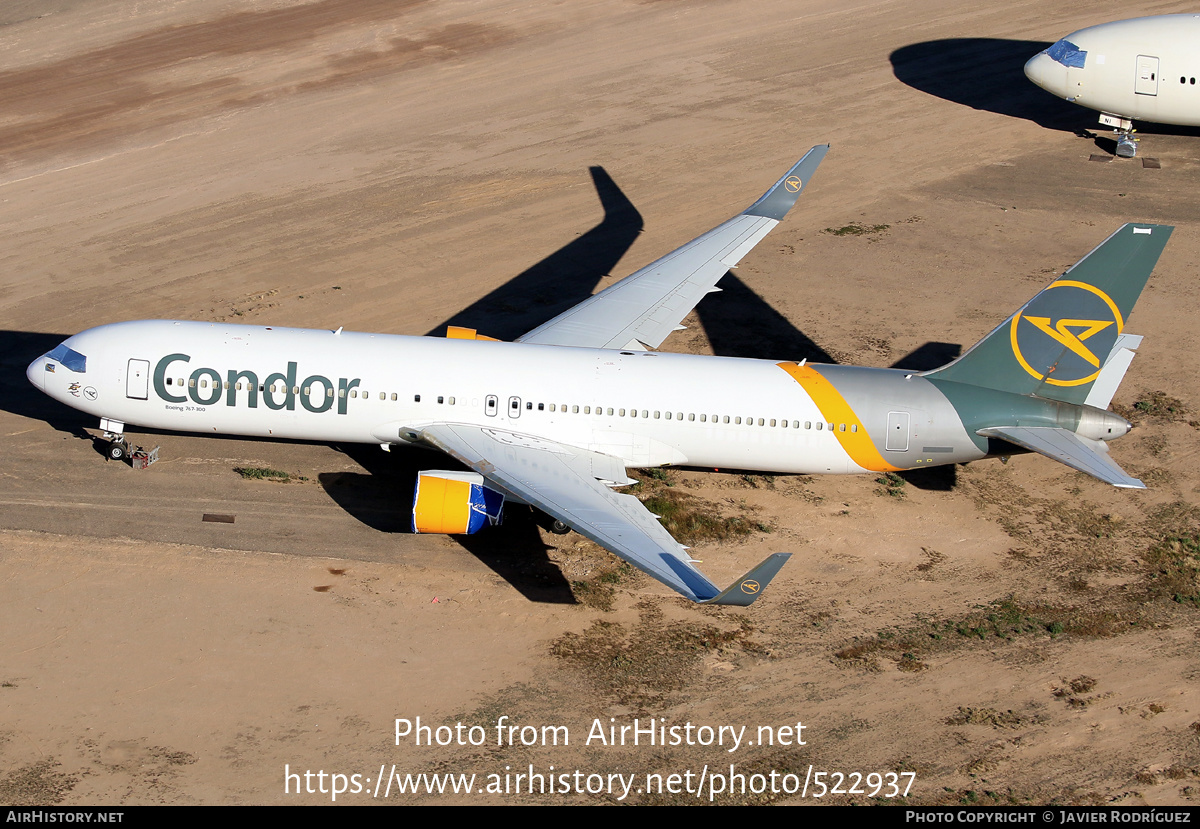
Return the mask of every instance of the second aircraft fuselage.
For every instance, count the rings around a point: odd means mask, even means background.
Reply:
[[[1188,126],[1200,126],[1200,15],[1179,14],[1139,18],[1096,25],[1072,33],[1026,62],[1025,73],[1035,84],[1069,101],[1127,119]]]

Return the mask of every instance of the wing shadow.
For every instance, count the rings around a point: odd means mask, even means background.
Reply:
[[[604,218],[594,227],[431,330],[428,335],[443,336],[448,325],[477,329],[482,334],[504,340],[515,339],[589,297],[601,279],[609,274],[632,245],[643,228],[642,216],[601,165],[588,168],[604,212]]]
[[[330,498],[355,519],[380,532],[411,535],[412,502],[418,472],[431,469],[466,469],[452,459],[438,452],[406,448],[384,453],[378,446],[350,444],[334,446],[361,466],[367,473],[322,473],[317,479]],[[540,603],[575,604],[576,600],[569,584],[558,566],[548,557],[550,548],[543,542],[532,510],[518,505],[506,505],[502,526],[486,528],[475,535],[456,535],[451,538],[530,601]]]
[[[718,282],[721,292],[705,298],[696,306],[696,313],[715,354],[722,356],[771,359],[806,360],[833,365],[836,360],[763,299],[731,271]]]

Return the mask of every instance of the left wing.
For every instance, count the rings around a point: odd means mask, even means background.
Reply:
[[[696,568],[684,550],[636,497],[615,492],[608,486],[632,483],[619,459],[527,435],[464,424],[435,424],[419,429],[418,436],[425,443],[445,452],[485,477],[490,486],[543,511],[695,602],[746,606],[754,601],[791,554],[774,554],[722,592]]]
[[[829,149],[829,145],[818,145],[812,149],[747,210],[517,339],[518,342],[583,347],[643,350],[657,348],[706,294],[712,292],[717,281],[774,228],[790,210]]]

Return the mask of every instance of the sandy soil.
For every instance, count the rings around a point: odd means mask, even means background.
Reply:
[[[380,773],[505,773],[640,774],[626,802],[696,802],[694,794],[645,792],[645,774],[883,772],[915,774],[909,803],[1196,803],[1200,793],[1196,551],[1200,546],[1196,337],[1200,138],[1194,131],[1146,128],[1141,151],[1162,166],[1088,161],[1109,146],[1083,134],[1096,120],[1026,83],[1022,61],[1070,30],[1111,19],[1111,4],[1089,0],[995,3],[798,1],[512,4],[486,0],[149,0],[24,0],[0,11],[0,437],[0,803],[330,803],[331,778],[287,781],[285,769],[361,776],[340,802],[370,803]],[[796,554],[760,603],[745,611],[694,608],[573,536],[549,536],[519,516],[494,535],[461,540],[402,533],[408,479],[427,457],[357,449],[130,432],[140,442],[162,444],[162,461],[144,473],[104,462],[87,434],[96,425],[31,390],[23,366],[67,335],[100,323],[141,318],[209,319],[422,334],[454,322],[510,338],[742,209],[813,143],[834,148],[799,206],[664,348],[679,351],[929,367],[972,343],[1128,219],[1178,225],[1128,328],[1147,339],[1116,401],[1138,424],[1113,455],[1151,489],[1120,492],[1036,456],[984,463],[890,486],[865,478],[790,478],[673,471],[669,486],[759,526],[741,540],[697,544],[706,572],[726,582],[775,549]],[[594,720],[613,725],[747,726],[740,746],[586,744]],[[395,735],[397,718],[488,728],[486,745],[425,746]],[[388,795],[399,802],[614,802],[620,793],[516,794],[500,793]],[[570,745],[495,745],[498,719],[521,726],[567,726]],[[800,724],[805,745],[761,745],[758,728]],[[291,484],[241,480],[233,467],[267,466],[292,472]],[[738,792],[717,802],[802,802],[796,794]],[[1183,11],[1181,4],[1143,2],[1121,15]],[[860,236],[824,232],[854,223],[878,229]],[[237,514],[236,524],[202,523],[203,513]]]

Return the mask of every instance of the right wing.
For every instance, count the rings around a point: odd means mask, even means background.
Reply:
[[[818,145],[812,149],[747,210],[517,339],[517,342],[599,348],[645,350],[658,347],[705,295],[715,290],[716,282],[774,228],[790,210],[829,149],[829,145]]]
[[[562,521],[580,533],[695,602],[746,606],[754,601],[791,554],[774,554],[722,592],[695,567],[690,557],[637,498],[613,491],[608,485],[632,483],[619,459],[536,437],[472,425],[442,423],[420,428],[419,439],[451,456],[483,476],[491,486]]]

